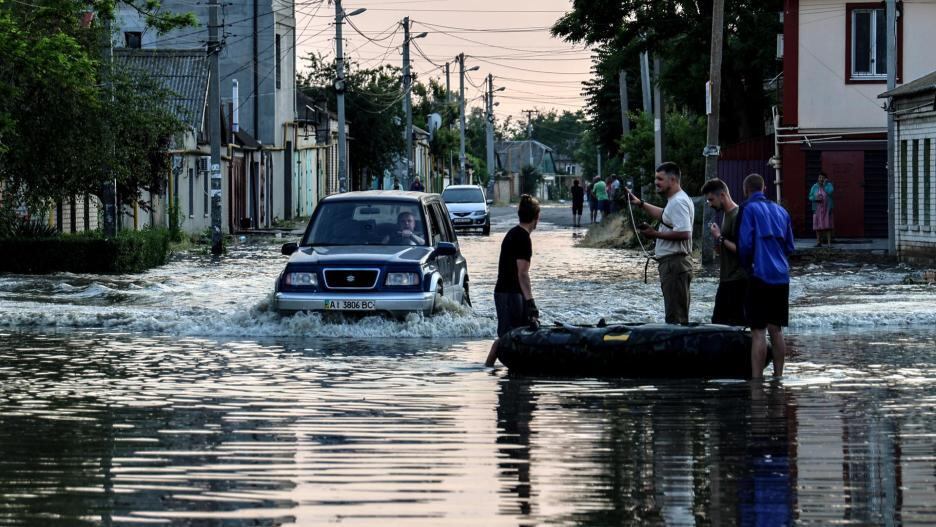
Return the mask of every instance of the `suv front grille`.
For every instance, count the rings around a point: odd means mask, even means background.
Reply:
[[[360,290],[375,289],[379,274],[379,269],[325,269],[323,273],[324,277],[325,285],[328,289],[341,289]]]

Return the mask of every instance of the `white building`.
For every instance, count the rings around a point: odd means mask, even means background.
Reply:
[[[886,14],[883,2],[849,2],[845,0],[784,0],[782,56],[783,60],[783,100],[779,134],[782,163],[782,199],[790,212],[797,235],[811,236],[811,212],[807,195],[820,170],[826,171],[834,184],[836,238],[886,238],[888,220],[886,153],[886,116],[877,97],[886,87]],[[897,33],[897,85],[920,77],[936,69],[936,42],[936,1],[910,2],[898,2]]]
[[[897,256],[902,261],[927,265],[936,265],[936,71],[880,95],[891,100],[890,109],[896,120],[896,145],[894,163],[895,171],[896,209],[895,214]]]

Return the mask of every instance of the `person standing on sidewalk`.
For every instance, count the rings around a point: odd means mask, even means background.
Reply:
[[[813,228],[816,233],[817,242],[816,247],[822,247],[822,235],[825,234],[827,247],[831,247],[832,243],[832,232],[834,228],[833,209],[833,202],[832,195],[834,191],[833,185],[824,172],[820,170],[817,183],[812,186],[809,195],[809,199],[812,205],[813,215]]]
[[[573,227],[581,227],[581,217],[583,212],[584,198],[585,193],[583,188],[580,184],[578,179],[575,179],[570,190],[572,198]]]
[[[608,207],[608,198],[607,184],[601,179],[596,177],[596,181],[593,186],[593,192],[597,201],[598,210],[601,211],[601,221],[603,221],[607,215]]]
[[[667,206],[663,208],[652,205],[637,197],[628,189],[628,197],[633,205],[638,206],[652,217],[660,221],[660,228],[657,230],[646,224],[639,225],[640,231],[646,238],[656,238],[656,256],[664,301],[665,321],[669,324],[687,324],[690,304],[690,285],[692,277],[692,232],[695,208],[691,199],[681,188],[681,173],[678,165],[672,162],[665,162],[656,167],[655,184],[658,193],[667,198]]]
[[[497,279],[494,290],[494,301],[497,318],[497,338],[492,345],[485,363],[488,367],[493,366],[497,356],[498,339],[514,328],[538,324],[539,313],[533,297],[529,272],[532,255],[532,246],[530,234],[535,230],[539,220],[540,212],[539,202],[530,195],[525,194],[520,197],[518,208],[519,224],[511,229],[504,237],[500,250]]]
[[[749,276],[749,283],[744,310],[752,332],[752,379],[762,379],[767,350],[767,336],[769,332],[772,345],[774,376],[782,376],[786,350],[782,328],[789,323],[789,256],[795,249],[793,233],[790,217],[787,211],[777,203],[769,201],[764,193],[764,179],[759,174],[749,174],[744,181],[744,190],[747,200],[741,205],[739,225],[738,252],[740,261]]]
[[[708,226],[713,237],[716,241],[716,248],[719,254],[720,264],[720,278],[711,323],[738,326],[746,326],[744,310],[747,288],[747,275],[740,263],[737,250],[738,230],[737,222],[739,207],[733,200],[725,183],[719,179],[711,179],[704,184],[701,191],[709,206],[717,211],[724,212],[721,226],[714,223]]]

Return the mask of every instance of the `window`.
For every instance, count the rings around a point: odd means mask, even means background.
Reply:
[[[911,182],[912,196],[911,194],[912,204],[911,208],[912,212],[912,224],[919,224],[919,167],[919,140],[914,139],[912,142],[912,157],[911,168],[912,178]]]
[[[923,192],[924,219],[923,223],[926,225],[932,225],[931,213],[932,205],[931,182],[931,142],[930,138],[924,139],[923,154],[923,183],[924,187]]]
[[[847,38],[846,47],[846,82],[886,82],[887,66],[887,27],[886,12],[881,3],[862,3],[860,4],[847,4],[846,9]],[[902,63],[902,25],[898,10],[897,33],[897,76],[900,83]]]
[[[189,184],[188,209],[188,213],[190,218],[194,218],[194,195],[195,189],[194,184],[195,176],[195,172],[194,168],[189,168],[188,173]]]
[[[906,226],[908,216],[907,212],[908,196],[908,173],[907,169],[908,155],[908,140],[902,140],[900,146],[900,169],[899,180],[900,186],[899,190],[900,196],[900,223]]]
[[[282,83],[282,71],[281,64],[282,60],[281,37],[278,33],[275,37],[275,77],[276,89],[281,89]]]
[[[142,32],[124,32],[125,44],[126,48],[140,49],[142,46]]]
[[[209,217],[210,213],[210,188],[211,172],[207,171],[202,174],[204,181],[203,188],[204,186],[203,199],[203,211],[204,217]]]

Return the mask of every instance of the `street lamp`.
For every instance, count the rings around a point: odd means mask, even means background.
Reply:
[[[411,92],[412,80],[410,70],[410,60],[409,45],[412,40],[426,37],[428,33],[423,32],[411,37],[409,32],[410,28],[409,17],[404,17],[403,22],[404,35],[403,48],[403,106],[405,117],[405,128],[404,132],[405,140],[404,169],[406,174],[403,174],[404,184],[404,188],[409,188],[411,183],[412,175],[412,161],[413,151],[412,138],[413,132],[412,115]]]
[[[464,81],[465,73],[480,70],[479,66],[474,66],[466,70],[464,66],[465,53],[461,53],[456,57],[460,67],[459,83],[460,95],[459,100],[460,122],[460,150],[458,182],[460,185],[465,175],[466,160],[465,147],[465,110],[464,87]]]
[[[489,174],[493,176],[495,169],[494,134],[494,115],[493,111],[494,107],[499,105],[499,102],[493,102],[493,93],[504,91],[506,87],[500,87],[495,90],[493,87],[493,75],[489,74],[486,79],[487,91],[485,99],[487,104],[485,109],[486,113],[486,159]]]
[[[343,43],[342,32],[342,22],[344,18],[358,15],[366,11],[366,8],[358,8],[349,13],[345,13],[341,6],[341,0],[335,0],[336,48],[336,76],[333,85],[336,92],[338,121],[338,169],[339,191],[344,193],[347,189],[346,180],[346,163],[347,159],[346,146],[345,113],[344,95],[345,89],[344,68],[342,47]]]

